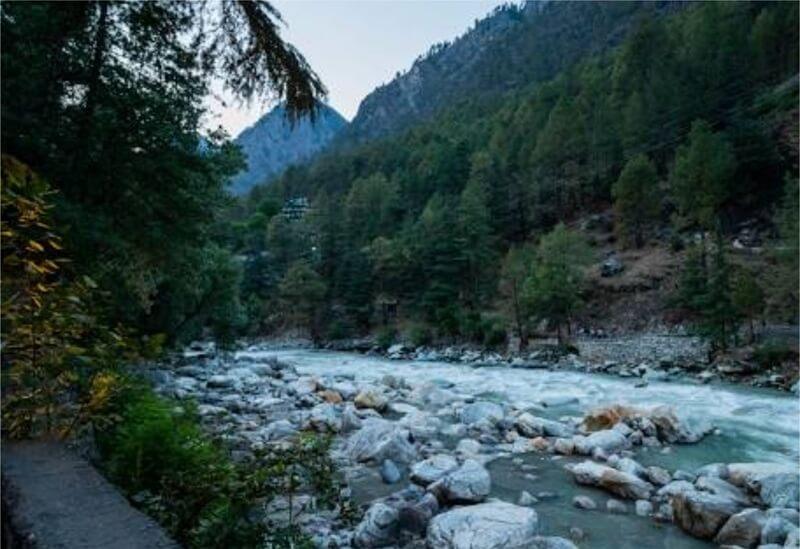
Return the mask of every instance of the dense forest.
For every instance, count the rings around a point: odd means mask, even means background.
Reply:
[[[281,178],[257,189],[237,212],[228,239],[246,259],[243,295],[254,333],[301,324],[319,338],[360,334],[384,323],[385,306],[397,307],[422,342],[436,336],[497,343],[510,331],[516,314],[549,321],[552,327],[568,321],[580,301],[581,282],[561,287],[566,272],[582,263],[573,253],[572,237],[559,223],[573,224],[584,216],[613,206],[620,246],[640,247],[648,241],[679,251],[697,234],[706,236],[685,255],[701,258],[700,279],[686,275],[673,305],[706,318],[702,303],[718,303],[721,292],[728,310],[697,322],[715,333],[751,314],[734,305],[730,276],[757,276],[768,294],[756,309],[781,322],[796,319],[795,265],[771,256],[779,265],[766,269],[778,279],[766,281],[764,273],[717,273],[710,252],[721,242],[716,262],[722,267],[730,240],[741,222],[755,218],[770,229],[776,247],[796,246],[797,162],[797,6],[790,3],[705,3],[671,11],[642,8],[632,17],[623,41],[603,53],[588,54],[550,79],[499,97],[457,104],[407,132],[359,146],[345,143],[307,166],[289,169]],[[299,221],[278,213],[284,201],[298,196],[314,200],[308,214]],[[558,267],[546,266],[553,252],[569,259]],[[522,274],[513,265],[521,255],[529,258]]]

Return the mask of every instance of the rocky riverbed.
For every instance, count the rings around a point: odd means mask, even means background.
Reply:
[[[666,548],[719,546],[758,547],[798,547],[798,419],[798,399],[770,390],[670,381],[665,377],[618,377],[545,366],[530,368],[501,362],[483,367],[433,359],[407,360],[325,351],[252,347],[229,358],[196,352],[153,373],[160,390],[177,398],[196,400],[205,427],[225,438],[240,456],[286,442],[304,429],[334,434],[332,454],[348,482],[344,490],[364,513],[355,524],[347,524],[334,512],[316,511],[312,498],[296,498],[298,521],[320,547],[519,548],[533,547]]]

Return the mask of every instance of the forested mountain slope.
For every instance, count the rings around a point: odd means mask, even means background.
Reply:
[[[390,82],[377,88],[363,100],[350,128],[345,132],[346,140],[360,142],[400,131],[427,119],[447,106],[456,103],[481,101],[549,79],[586,56],[594,54],[619,43],[632,21],[644,14],[655,15],[680,9],[684,3],[668,2],[647,3],[627,2],[606,2],[588,3],[532,1],[519,5],[508,5],[498,8],[487,17],[476,22],[473,28],[452,42],[434,45],[425,55],[419,57],[408,71],[398,75]]]
[[[241,149],[248,167],[232,179],[230,190],[237,195],[245,194],[255,185],[266,181],[273,176],[280,174],[285,168],[309,158],[322,149],[347,125],[346,121],[336,110],[321,103],[314,119],[305,116],[293,123],[287,118],[285,108],[281,105],[277,106],[251,126],[245,129],[234,141]]]
[[[570,223],[613,206],[615,247],[662,246],[693,248],[694,234],[706,234],[701,253],[675,256],[679,266],[695,255],[703,260],[702,277],[710,276],[708,245],[715,238],[729,246],[735,231],[748,219],[768,237],[792,238],[774,212],[791,210],[797,187],[797,26],[797,5],[782,3],[702,3],[662,16],[652,12],[638,14],[615,48],[594,54],[587,52],[575,64],[533,87],[477,104],[455,106],[404,132],[356,147],[331,150],[310,165],[289,169],[275,186],[252,193],[249,230],[235,236],[241,251],[261,259],[249,263],[246,284],[254,308],[294,296],[311,299],[308,317],[317,330],[345,327],[359,331],[381,321],[380,306],[398,307],[402,315],[433,328],[434,333],[483,339],[487,330],[509,330],[510,303],[518,305],[516,296],[536,306],[523,316],[533,319],[550,305],[536,302],[535,268],[545,259],[533,245],[560,222]],[[266,215],[285,199],[300,196],[313,199],[312,211],[300,223]],[[794,319],[791,277],[768,285],[774,315]],[[557,303],[570,305],[560,319],[572,319],[586,289],[578,283]],[[563,254],[575,239],[560,233],[550,245]],[[680,308],[691,314],[704,308],[686,296]],[[572,9],[594,13],[596,4],[574,3]],[[711,280],[702,278],[692,291],[705,292]],[[554,45],[553,55],[573,55]],[[519,261],[526,266],[520,275],[513,266]],[[529,259],[512,256],[521,249]]]

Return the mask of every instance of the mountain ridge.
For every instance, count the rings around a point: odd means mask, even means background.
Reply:
[[[347,120],[330,105],[321,104],[313,121],[308,117],[301,118],[293,123],[288,119],[284,105],[278,105],[260,118],[252,125],[245,129],[234,139],[234,143],[240,146],[247,162],[247,168],[232,178],[229,190],[233,195],[244,195],[255,186],[265,182],[270,178],[279,175],[288,167],[308,160],[321,150],[348,125]]]

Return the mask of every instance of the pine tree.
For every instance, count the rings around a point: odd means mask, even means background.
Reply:
[[[694,122],[688,137],[688,142],[678,148],[672,174],[672,190],[681,214],[691,223],[699,226],[705,230],[713,230],[717,228],[722,207],[733,191],[732,178],[736,165],[732,148],[723,131],[715,133],[707,122],[700,120]]]
[[[460,197],[458,212],[459,234],[459,243],[465,271],[464,284],[464,294],[466,306],[471,309],[475,309],[484,303],[490,289],[490,274],[495,261],[494,240],[491,230],[487,191],[484,182],[479,174],[473,173]]]
[[[308,329],[313,339],[319,339],[319,323],[322,306],[326,292],[326,286],[323,280],[306,260],[298,260],[290,265],[279,286],[279,294],[283,311],[288,321],[291,325],[304,327]]]
[[[532,313],[536,318],[547,320],[549,324],[555,328],[560,343],[564,341],[565,335],[562,331],[563,327],[571,334],[570,322],[573,316],[579,309],[582,303],[581,294],[584,281],[584,270],[591,260],[591,255],[587,244],[579,234],[569,231],[563,224],[559,224],[549,233],[542,237],[537,249],[535,266],[525,285],[525,298]]]
[[[528,323],[529,312],[525,294],[525,284],[530,275],[534,265],[535,255],[535,250],[526,245],[512,247],[507,253],[503,261],[499,279],[498,290],[503,301],[506,314],[514,328],[514,332],[519,340],[519,346],[521,350],[527,347],[529,334]]]
[[[614,199],[614,206],[617,213],[620,232],[639,249],[643,244],[644,231],[657,219],[660,209],[660,202],[655,167],[645,155],[639,155],[628,161],[618,179],[612,187],[612,195]]]
[[[755,334],[754,323],[764,309],[765,301],[764,292],[758,283],[753,273],[749,270],[744,268],[739,268],[734,279],[732,293],[732,303],[738,315],[747,321],[748,327],[749,342],[753,343],[755,339]]]

